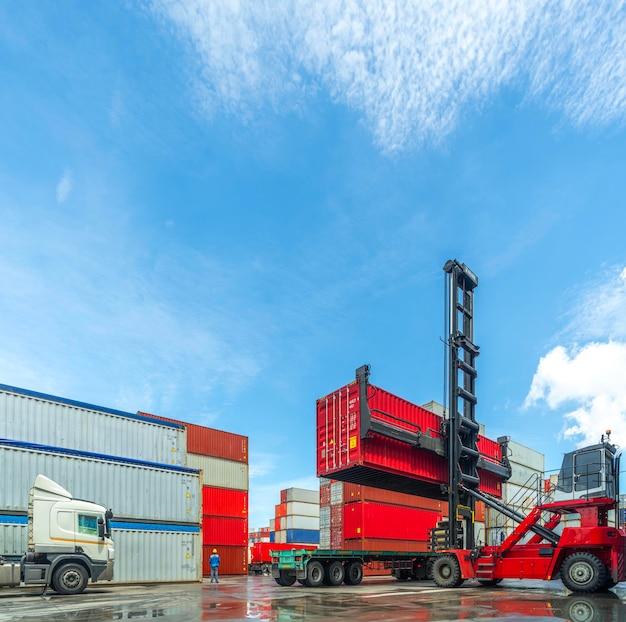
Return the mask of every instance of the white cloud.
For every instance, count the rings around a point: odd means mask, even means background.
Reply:
[[[57,185],[56,190],[56,200],[59,205],[64,203],[68,199],[73,187],[72,180],[70,172],[66,170],[63,174]]]
[[[622,270],[583,293],[580,300],[573,299],[573,308],[577,309],[577,313],[561,337],[570,341],[590,341],[583,345],[557,346],[541,358],[525,401],[525,407],[529,408],[544,401],[551,410],[561,411],[564,417],[563,436],[578,441],[580,445],[598,442],[601,434],[609,428],[613,431],[615,439],[626,439],[626,343],[626,321],[626,270]]]
[[[425,141],[438,142],[454,131],[468,110],[481,107],[503,87],[518,86],[531,102],[538,101],[576,126],[601,128],[613,123],[624,124],[626,106],[626,14],[621,3],[579,0],[575,2],[544,0],[518,2],[459,0],[440,2],[329,0],[287,0],[279,3],[260,0],[150,0],[151,9],[168,24],[174,24],[180,37],[189,44],[199,99],[204,111],[225,110],[248,118],[266,104],[281,112],[299,109],[305,99],[324,88],[340,105],[347,105],[360,113],[382,148],[392,151]]]

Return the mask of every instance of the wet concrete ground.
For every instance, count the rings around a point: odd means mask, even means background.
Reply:
[[[72,597],[58,595],[51,591],[42,598],[40,589],[26,588],[9,590],[0,587],[0,622],[19,621],[72,621],[147,620],[190,622],[218,620],[325,621],[344,619],[366,622],[388,620],[392,621],[499,620],[570,620],[580,622],[626,620],[626,584],[620,584],[609,593],[586,596],[570,595],[560,582],[506,581],[496,588],[485,588],[468,581],[458,589],[439,589],[431,582],[398,582],[390,577],[365,578],[360,586],[306,588],[301,586],[279,587],[271,577],[223,577],[218,585],[205,581],[201,584],[123,585],[97,584],[89,587],[84,594]]]

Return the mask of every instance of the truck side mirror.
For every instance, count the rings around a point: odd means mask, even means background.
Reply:
[[[105,527],[104,520],[101,516],[97,519],[98,529],[98,536],[101,540],[105,538]]]

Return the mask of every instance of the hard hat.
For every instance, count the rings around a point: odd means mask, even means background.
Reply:
[[[212,552],[215,553],[217,553],[217,549],[214,548]]]

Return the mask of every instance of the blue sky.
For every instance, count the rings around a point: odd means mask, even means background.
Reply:
[[[0,382],[129,411],[147,411],[247,435],[250,439],[251,527],[267,525],[281,488],[316,486],[314,445],[315,399],[352,380],[357,366],[370,363],[373,383],[417,403],[443,399],[443,264],[452,257],[466,263],[477,275],[475,337],[480,346],[477,415],[492,439],[504,434],[545,454],[547,468],[557,468],[562,453],[597,438],[609,426],[617,443],[626,439],[626,252],[624,243],[626,180],[626,9],[618,2],[379,2],[166,0],[44,3],[11,1],[0,3],[0,205],[2,220],[0,231]]]

